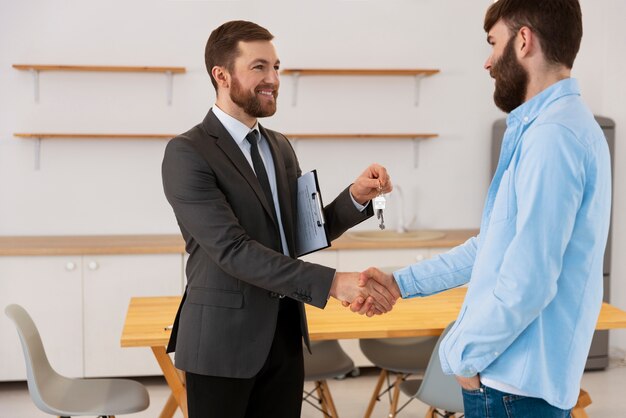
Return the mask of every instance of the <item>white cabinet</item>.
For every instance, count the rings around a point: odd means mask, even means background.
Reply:
[[[83,280],[84,294],[84,373],[85,377],[110,376],[153,375],[162,374],[149,348],[120,348],[120,340],[123,324],[130,298],[136,296],[161,296],[182,295],[182,273],[183,254],[151,254],[149,255],[130,255],[84,256],[84,276]]]
[[[39,330],[51,364],[59,373],[72,377],[120,376],[162,374],[148,348],[120,348],[120,337],[127,308],[131,296],[181,295],[183,287],[183,254],[161,254],[46,256],[0,256],[0,309],[11,303],[21,304],[30,313]],[[26,375],[22,351],[16,331],[11,321],[3,313],[0,317],[0,381],[24,380]]]
[[[4,313],[4,309],[7,305],[15,303],[23,306],[31,315],[41,335],[48,358],[53,366],[59,373],[72,377],[79,377],[83,375],[83,330],[81,256],[39,256],[35,257],[11,256],[0,258],[0,327],[0,381],[25,380],[26,372],[22,350],[14,324]]]

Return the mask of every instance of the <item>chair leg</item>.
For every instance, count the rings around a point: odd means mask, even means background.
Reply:
[[[584,389],[580,389],[579,395],[577,403],[572,410],[571,413],[572,418],[589,418],[584,408],[592,403],[591,399],[588,393]]]
[[[338,418],[338,414],[330,391],[326,380],[320,382],[322,389],[324,402],[327,406],[329,410],[331,418]]]
[[[401,373],[397,373],[396,380],[394,384],[392,401],[390,407],[388,418],[393,418],[396,416],[399,397],[400,389],[400,385],[404,378],[404,377]]]
[[[178,408],[178,403],[177,405],[176,399],[173,394],[170,394],[168,399],[159,416],[159,418],[169,418],[173,417],[175,413]]]
[[[321,411],[323,412],[323,416],[325,417],[329,416],[328,410],[327,407],[327,403],[324,396],[324,390],[322,386],[323,381],[316,381],[315,383],[316,387],[315,389],[317,393]]]
[[[431,407],[430,406],[425,416],[425,418],[435,418],[435,408]]]
[[[379,395],[382,386],[387,376],[388,370],[382,369],[378,380],[367,409],[365,413],[364,418],[370,418]]]

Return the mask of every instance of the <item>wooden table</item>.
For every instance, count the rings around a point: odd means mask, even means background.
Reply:
[[[448,324],[456,319],[466,293],[466,288],[456,288],[430,297],[405,300],[399,300],[391,313],[371,318],[357,315],[344,308],[335,299],[331,299],[324,310],[306,305],[310,337],[314,340],[427,336],[440,335]],[[181,298],[177,297],[139,297],[131,299],[122,333],[121,347],[150,347],[162,370],[165,378],[172,392],[159,418],[171,418],[178,406],[183,411],[183,415],[187,418],[186,403],[186,394],[182,374],[177,371],[165,349],[171,332],[165,328],[172,324]],[[626,328],[626,312],[604,302],[596,327],[597,331],[618,328]],[[583,408],[591,402],[587,392],[581,391],[579,402],[572,412],[573,418],[581,418],[587,416]]]

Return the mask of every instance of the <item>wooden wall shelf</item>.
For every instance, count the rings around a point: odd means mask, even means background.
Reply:
[[[300,140],[321,139],[319,140],[346,139],[382,140],[400,139],[401,140],[413,140],[413,149],[414,167],[418,168],[419,152],[419,144],[420,140],[436,138],[440,135],[433,133],[378,133],[374,134],[362,133],[325,133],[321,134],[317,133],[293,133],[284,135],[294,141]],[[298,145],[297,144],[294,144],[294,148]]]
[[[150,66],[105,66],[83,65],[53,65],[31,64],[13,64],[13,68],[19,70],[32,71],[34,82],[34,99],[37,104],[39,101],[39,73],[42,71],[66,71],[89,72],[130,72],[153,73],[164,73],[166,76],[166,92],[168,105],[172,104],[173,74],[180,74],[186,72],[186,67]]]
[[[14,133],[13,135],[18,138],[35,139],[35,169],[40,170],[41,140],[48,139],[157,139],[170,139],[176,136],[176,134],[165,134],[111,133],[48,133],[37,132],[33,133]],[[284,135],[293,141],[302,140],[319,139],[323,140],[332,139],[362,139],[381,140],[389,139],[414,140],[414,166],[417,167],[418,149],[417,141],[425,139],[436,138],[439,134],[431,133],[378,133],[374,134],[366,133],[293,133]]]
[[[419,93],[421,78],[439,73],[440,69],[369,69],[347,68],[343,69],[305,68],[289,68],[281,70],[281,74],[293,76],[293,89],[292,104],[294,107],[297,103],[298,81],[300,76],[413,76],[415,79],[415,106],[419,106]]]
[[[121,133],[115,134],[93,133],[14,133],[13,136],[20,138],[28,138],[36,140],[35,145],[34,166],[35,170],[40,170],[41,143],[41,139],[170,139],[177,135],[173,134],[127,134]]]
[[[104,66],[82,65],[50,65],[28,64],[13,64],[13,68],[20,70],[51,71],[59,71],[104,72],[134,72],[181,73],[186,73],[186,67],[174,67],[152,66]]]
[[[309,68],[302,68],[300,69],[284,69],[280,72],[285,75],[308,75],[343,76],[341,75],[350,76],[418,76],[416,75],[429,76],[440,72],[440,69],[323,69],[319,68],[315,69]]]
[[[290,139],[296,140],[297,139],[425,139],[438,137],[438,134],[430,133],[393,133],[387,134],[383,133],[377,134],[355,133],[325,133],[321,134],[313,133],[295,133],[293,134],[284,134]]]
[[[41,139],[117,139],[170,139],[176,136],[176,134],[127,134],[121,133],[115,134],[93,133],[14,133],[14,137]]]
[[[425,139],[438,137],[438,134],[432,133],[379,133],[375,134],[363,133],[293,133],[284,135],[288,138],[296,140],[297,139]],[[46,139],[170,139],[176,136],[176,134],[134,134],[118,133],[114,134],[102,133],[14,133],[13,136],[21,138]]]

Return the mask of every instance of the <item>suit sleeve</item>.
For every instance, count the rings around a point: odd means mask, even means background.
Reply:
[[[221,190],[215,174],[207,162],[186,139],[181,137],[171,140],[167,145],[162,166],[162,176],[165,195],[172,207],[179,223],[193,238],[206,253],[225,273],[234,278],[265,289],[279,293],[321,308],[325,306],[329,292],[335,273],[334,269],[294,259],[273,250],[250,238],[238,220]],[[331,208],[329,217],[334,218],[336,209]]]

